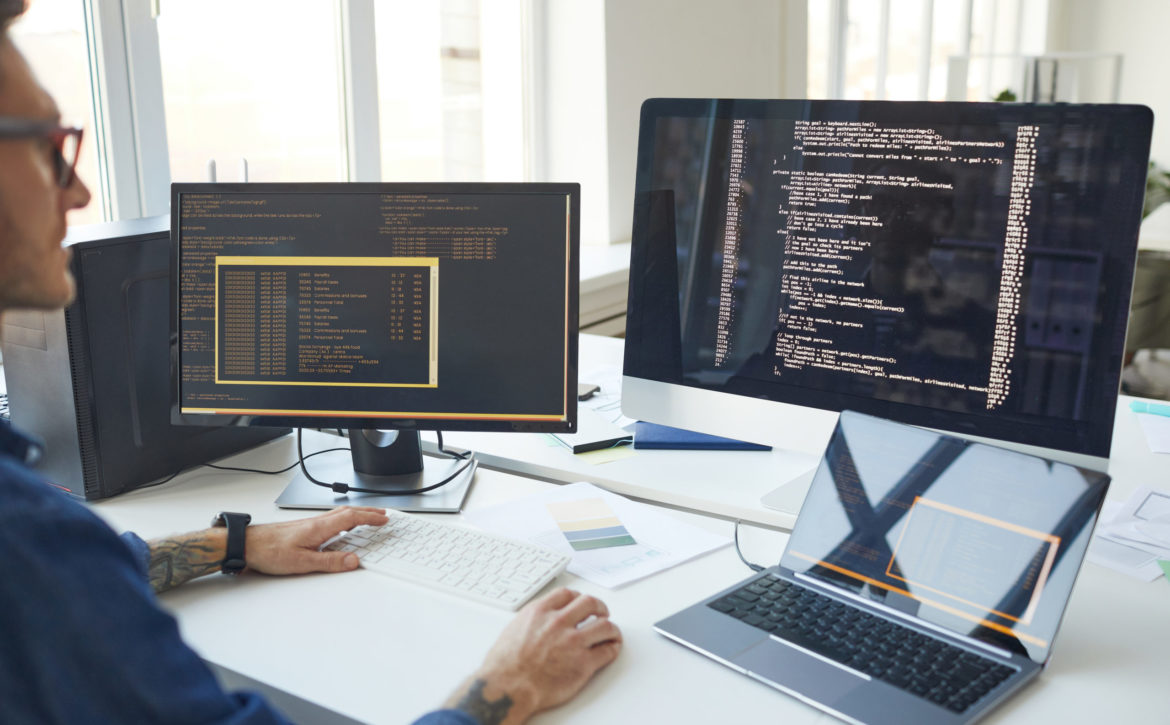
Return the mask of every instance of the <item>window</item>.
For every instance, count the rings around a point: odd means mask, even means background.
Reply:
[[[216,160],[218,181],[242,181],[241,162],[246,159],[250,181],[346,181],[345,140],[337,25],[334,4],[311,0],[254,0],[244,3],[227,0],[172,0],[164,4],[157,22],[171,174],[173,181],[206,181],[208,160]]]
[[[244,159],[249,181],[523,181],[531,168],[524,78],[530,0],[439,0],[423,3],[400,0],[253,0],[244,4],[227,0],[31,0],[29,12],[13,27],[13,36],[63,109],[66,120],[87,127],[79,170],[95,194],[95,203],[69,217],[73,224],[167,213],[170,181],[201,181],[208,177],[208,161],[215,161],[218,181],[242,181]]]
[[[868,100],[992,100],[1006,83],[1016,80],[1012,73],[1020,54],[1043,46],[1047,0],[968,0],[961,2],[930,0],[880,0],[874,1],[810,0],[808,16],[809,69],[808,78],[810,97]],[[974,55],[980,59],[967,65],[965,78],[951,76],[952,59]]]
[[[405,0],[383,0],[375,4],[378,108],[382,179],[389,181],[525,181],[524,107],[522,89],[523,20],[521,0],[482,3],[478,0],[443,0],[426,4]]]
[[[53,96],[61,110],[63,123],[83,126],[86,131],[78,164],[78,172],[93,193],[93,200],[86,208],[70,212],[69,224],[87,224],[103,221],[106,203],[99,169],[94,117],[94,102],[88,73],[88,55],[83,7],[80,3],[69,0],[33,0],[25,14],[11,27],[11,36],[34,70],[40,82]]]

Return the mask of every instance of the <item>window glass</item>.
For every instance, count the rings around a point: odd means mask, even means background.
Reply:
[[[425,4],[408,0],[381,0],[375,4],[375,21],[382,179],[392,181],[524,181],[526,152],[523,121],[521,4],[515,0],[495,0],[487,4],[476,0],[439,0]]]
[[[886,43],[887,51],[884,85],[886,100],[946,100],[949,59],[962,53],[965,3],[930,0],[889,0],[889,28],[887,38],[881,38],[881,2],[845,3],[844,38],[840,51],[844,82],[840,98],[866,100],[878,98],[879,49]],[[1006,90],[1019,92],[1022,48],[1042,43],[1044,29],[1023,23],[1023,0],[973,0],[970,22],[970,53],[974,56],[967,71],[965,100],[989,102]],[[832,80],[828,78],[830,39],[834,32],[830,0],[819,0],[808,5],[808,86],[810,98],[828,98]],[[921,64],[923,18],[929,6],[931,16],[930,58],[925,98],[921,93]]]
[[[382,178],[387,181],[447,181],[444,166],[444,97],[441,49],[441,3],[402,2],[398,0],[385,0],[375,5],[375,21],[379,106],[379,126]],[[478,110],[478,93],[474,93],[463,103],[473,111]],[[477,81],[478,71],[470,74]],[[478,60],[478,45],[474,49]]]
[[[843,51],[844,55],[844,83],[841,99],[872,100],[876,98],[876,73],[879,43],[880,15],[881,3],[871,2],[848,4],[848,18]]]
[[[241,159],[247,160],[250,181],[345,181],[345,139],[340,88],[340,58],[335,4],[314,0],[170,0],[162,5],[158,26],[171,176],[174,181],[202,181],[207,179],[207,161],[217,161],[217,181],[241,181]]]
[[[807,96],[813,99],[829,98],[829,41],[831,29],[830,21],[829,2],[809,2],[807,10],[807,45],[808,51],[807,74]]]
[[[78,164],[78,172],[93,193],[93,200],[86,208],[69,212],[69,225],[102,222],[104,202],[100,180],[93,111],[94,105],[91,91],[83,7],[77,0],[32,0],[27,11],[12,27],[10,32],[17,46],[29,62],[41,84],[52,94],[61,111],[63,124],[84,126],[86,134]]]

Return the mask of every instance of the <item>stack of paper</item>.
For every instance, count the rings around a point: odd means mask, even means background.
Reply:
[[[1151,581],[1164,574],[1158,560],[1170,560],[1170,494],[1142,486],[1123,504],[1107,504],[1097,528],[1094,541],[1088,555],[1090,560],[1142,580]]]
[[[649,505],[636,503],[583,481],[554,488],[540,494],[493,507],[467,512],[464,519],[479,527],[506,536],[527,540],[543,546],[572,556],[568,571],[608,588],[614,588],[661,571],[728,544],[729,539],[684,522]]]

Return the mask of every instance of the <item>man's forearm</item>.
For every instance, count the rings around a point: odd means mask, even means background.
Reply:
[[[527,722],[533,713],[532,699],[522,687],[508,687],[503,683],[507,679],[479,672],[460,685],[444,704],[444,707],[460,710],[468,714],[482,725],[504,725]]]
[[[226,529],[216,528],[147,542],[150,550],[149,579],[154,592],[160,593],[190,580],[219,570],[224,559],[226,550]]]

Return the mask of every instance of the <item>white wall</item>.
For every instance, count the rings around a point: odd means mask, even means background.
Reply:
[[[1170,2],[1162,0],[1052,0],[1050,7],[1048,51],[1079,51],[1122,52],[1124,56],[1119,100],[1124,103],[1140,103],[1154,109],[1155,121],[1151,158],[1165,166],[1170,166],[1170,66],[1165,52],[1170,45]]]
[[[547,180],[582,182],[584,244],[627,241],[630,237],[639,110],[645,98],[667,96],[712,97],[801,97],[805,89],[805,41],[804,0],[546,0],[543,9],[547,32],[544,90],[544,145]]]

